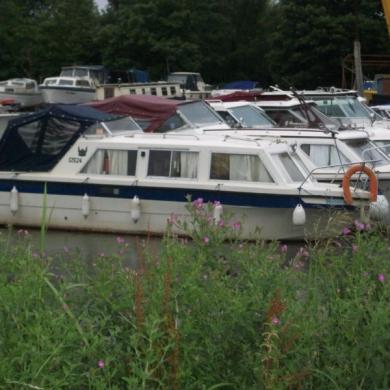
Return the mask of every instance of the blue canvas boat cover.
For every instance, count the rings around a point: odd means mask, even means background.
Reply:
[[[63,104],[59,105],[52,105],[42,110],[33,113],[22,115],[9,121],[8,125],[0,141],[0,171],[24,171],[28,172],[39,171],[50,171],[67,152],[81,134],[85,132],[90,126],[99,122],[105,122],[118,119],[117,115],[108,114],[87,106],[68,105]]]
[[[221,89],[234,89],[245,90],[249,90],[257,88],[261,88],[260,84],[256,81],[245,80],[243,81],[237,81],[228,83],[224,85]]]

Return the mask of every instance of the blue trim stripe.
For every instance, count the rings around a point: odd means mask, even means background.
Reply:
[[[167,188],[117,185],[108,185],[85,183],[77,183],[47,182],[47,193],[53,195],[83,196],[85,193],[93,197],[101,197],[119,199],[130,199],[137,195],[140,199],[149,200],[179,202],[186,202],[187,197],[190,195],[192,200],[201,198],[206,202],[211,202],[218,201],[223,204],[241,206],[265,208],[293,208],[300,203],[304,204],[306,208],[322,208],[353,209],[354,207],[329,203],[328,205],[321,205],[307,204],[302,200],[300,196],[294,195],[259,194],[240,192],[209,190],[198,190],[183,188]],[[14,185],[20,193],[44,194],[44,182],[37,182],[17,180],[0,180],[0,192],[9,192]],[[332,198],[335,200],[340,198]]]

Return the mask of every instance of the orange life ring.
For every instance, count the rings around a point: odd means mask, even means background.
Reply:
[[[349,205],[353,204],[353,200],[350,187],[350,180],[353,175],[358,172],[363,172],[369,177],[370,181],[370,187],[369,185],[370,193],[370,201],[374,203],[377,199],[378,189],[378,182],[377,177],[373,171],[373,170],[368,167],[364,165],[357,164],[350,167],[346,172],[343,178],[342,185],[345,203]]]

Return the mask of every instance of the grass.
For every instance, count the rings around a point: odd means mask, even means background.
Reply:
[[[126,250],[111,256],[97,256],[91,264],[74,253],[64,253],[61,263],[54,267],[52,258],[32,253],[28,234],[22,231],[17,245],[9,245],[5,239],[0,249],[0,388],[9,389],[308,389],[386,389],[390,387],[390,331],[389,300],[390,254],[388,233],[359,224],[338,239],[301,249],[292,260],[286,259],[286,248],[276,243],[266,244],[260,241],[250,244],[240,241],[240,224],[227,221],[215,225],[210,217],[213,206],[194,202],[189,207],[193,216],[192,222],[182,222],[172,215],[171,222],[191,235],[192,241],[174,236],[169,229],[160,250],[138,240],[136,246],[138,268],[127,268]],[[125,249],[127,242],[118,239],[118,245]]]

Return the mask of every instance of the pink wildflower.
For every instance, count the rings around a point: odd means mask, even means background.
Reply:
[[[271,324],[278,325],[280,324],[280,320],[275,316],[274,316],[271,321],[273,323]]]
[[[235,221],[232,225],[233,229],[238,230],[241,228],[241,223],[237,221],[236,223]]]
[[[363,231],[365,228],[365,224],[359,221],[360,220],[355,220],[354,222],[355,228],[356,226],[357,231]]]
[[[343,235],[346,236],[350,234],[351,232],[351,231],[346,225],[343,229]]]
[[[218,226],[220,227],[224,227],[225,225],[225,223],[223,219],[222,219],[218,222]]]
[[[287,253],[288,249],[288,245],[284,244],[282,246],[281,244],[280,251],[283,253]]]
[[[213,206],[215,207],[221,205],[220,201],[214,201]]]
[[[122,237],[118,236],[116,238],[116,242],[119,244],[123,244],[125,241],[126,240]]]
[[[209,241],[209,237],[205,236],[203,239],[204,243],[207,245],[208,244],[210,240]]]
[[[378,275],[377,279],[382,283],[386,282],[385,281],[385,275],[381,273],[381,274]]]
[[[194,207],[198,209],[202,208],[203,206],[203,198],[199,198],[194,201],[193,202]]]
[[[303,257],[307,257],[305,258],[309,257],[309,253],[307,249],[303,247],[301,247],[298,252],[297,255],[298,256]]]
[[[98,367],[102,369],[103,368],[105,367],[105,363],[104,360],[99,360],[97,363]]]

